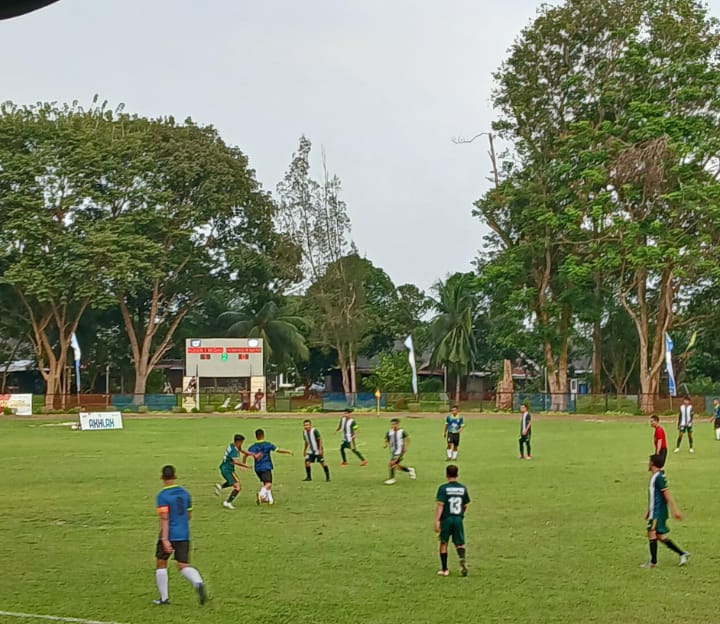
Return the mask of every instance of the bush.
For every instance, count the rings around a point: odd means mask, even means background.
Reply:
[[[408,409],[408,403],[407,399],[402,398],[404,399],[399,399],[393,402],[393,407],[394,409],[399,411]]]
[[[221,406],[215,409],[216,412],[221,413],[225,413],[229,411],[228,408]]]
[[[73,414],[79,414],[82,410],[83,412],[83,408],[79,406],[71,408],[66,412]]]
[[[3,414],[7,416],[12,415],[13,415],[13,412],[11,408],[7,406],[6,405],[3,409]]]
[[[202,412],[205,413],[213,413],[215,410],[215,406],[211,405],[207,405],[202,408]]]
[[[147,413],[148,411],[148,407],[145,405],[140,405],[138,408],[138,413]]]
[[[181,414],[187,413],[184,407],[175,405],[177,406],[173,406],[171,410],[173,414],[174,413],[183,413]]]

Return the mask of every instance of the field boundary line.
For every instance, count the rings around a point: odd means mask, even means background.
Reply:
[[[122,624],[118,622],[108,621],[99,621],[79,618],[58,616],[49,615],[33,614],[17,612],[1,611],[0,609],[0,617],[3,616],[30,619],[39,619],[60,622],[66,622],[78,624]]]

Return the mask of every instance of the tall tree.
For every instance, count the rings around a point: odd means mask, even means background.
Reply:
[[[437,313],[431,321],[430,326],[434,347],[430,361],[435,365],[443,365],[456,380],[455,401],[459,400],[462,376],[467,374],[475,361],[476,346],[473,328],[477,309],[477,296],[474,276],[469,273],[456,273],[443,282],[438,282],[434,288],[437,294],[435,305]]]

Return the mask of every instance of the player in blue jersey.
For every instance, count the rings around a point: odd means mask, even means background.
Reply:
[[[160,533],[156,548],[156,583],[160,597],[152,602],[157,605],[169,605],[167,562],[173,552],[180,573],[196,588],[201,605],[206,602],[207,596],[203,580],[197,569],[189,565],[190,537],[189,525],[192,509],[191,497],[188,491],[175,483],[176,479],[175,467],[167,465],[162,468],[161,477],[165,485],[157,496],[157,510],[159,515]]]
[[[444,426],[443,435],[447,442],[447,461],[457,460],[458,454],[458,449],[460,441],[460,435],[464,429],[464,421],[463,417],[458,415],[458,408],[455,404],[451,409],[451,414],[447,415]]]
[[[648,521],[647,528],[651,560],[640,566],[646,568],[654,568],[657,564],[657,542],[659,541],[680,556],[679,565],[687,564],[689,553],[684,551],[668,538],[669,529],[666,524],[668,517],[668,508],[675,519],[682,519],[682,515],[670,493],[666,481],[665,475],[662,469],[663,463],[659,455],[654,454],[650,456],[648,469],[651,473],[648,491],[648,507],[644,518]]]
[[[232,510],[234,507],[232,503],[239,493],[241,489],[239,478],[235,472],[235,466],[245,469],[249,469],[249,467],[236,459],[242,454],[244,458],[250,454],[242,449],[242,444],[245,439],[244,435],[236,434],[232,443],[228,445],[219,468],[224,482],[215,484],[215,493],[217,497],[225,487],[232,487],[232,491],[227,500],[222,503],[224,507]]]
[[[265,441],[264,436],[264,431],[258,428],[255,432],[256,442],[248,448],[248,454],[254,457],[254,469],[256,474],[263,485],[259,492],[255,495],[258,506],[262,503],[274,504],[274,499],[271,491],[273,479],[272,473],[273,467],[271,456],[271,452],[275,451],[280,454],[293,455],[292,451],[279,448],[270,442]]]

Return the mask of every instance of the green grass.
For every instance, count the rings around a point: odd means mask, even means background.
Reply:
[[[176,419],[126,419],[125,431],[77,432],[36,420],[0,419],[0,542],[3,554],[0,594],[0,610],[128,623],[233,622],[312,624],[389,623],[546,622],[653,623],[659,621],[716,622],[717,530],[720,502],[715,490],[720,459],[720,444],[713,441],[710,423],[697,425],[695,454],[670,455],[667,472],[670,487],[687,520],[670,522],[672,538],[693,554],[687,568],[677,567],[677,556],[661,546],[657,570],[639,569],[648,556],[643,523],[652,432],[644,420],[598,422],[536,418],[532,462],[517,460],[517,418],[471,419],[461,442],[461,477],[473,499],[465,521],[470,577],[459,578],[456,553],[450,552],[451,578],[438,577],[437,541],[433,531],[434,495],[445,474],[442,420],[402,418],[412,440],[406,460],[418,470],[417,482],[401,474],[395,487],[384,486],[387,456],[381,442],[389,418],[361,415],[360,441],[370,465],[339,467],[337,417],[313,417],[326,439],[333,480],[327,485],[315,465],[313,483],[303,483],[301,419],[203,417]],[[159,472],[164,463],[176,464],[181,482],[193,493],[192,560],[207,581],[211,600],[201,608],[190,585],[170,566],[171,607],[154,607],[155,496],[160,487]],[[270,441],[295,449],[295,457],[275,456],[276,507],[255,507],[256,484],[254,474],[242,473],[243,490],[232,513],[223,509],[212,491],[222,453],[236,431],[249,437],[261,422]],[[0,616],[2,624],[39,621]]]

